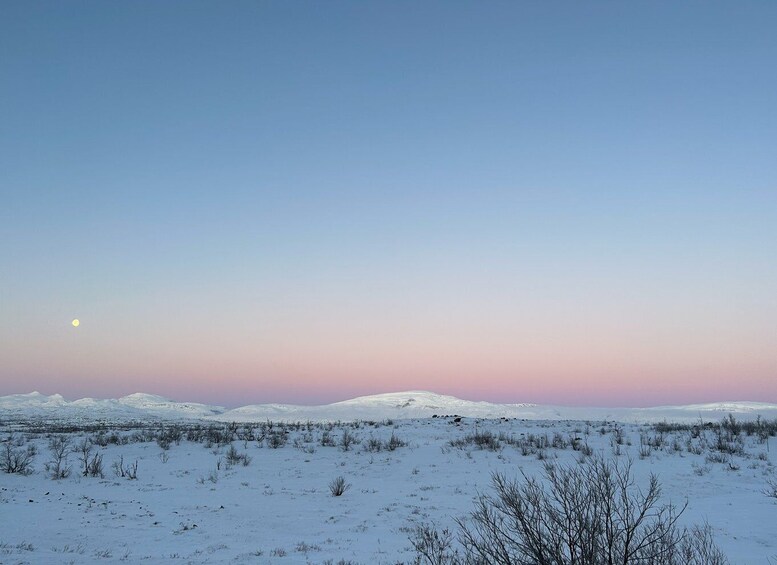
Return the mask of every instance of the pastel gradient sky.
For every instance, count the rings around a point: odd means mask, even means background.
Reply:
[[[46,2],[10,0],[0,10],[0,394],[40,391],[75,396],[115,397],[138,391],[229,406],[268,402],[323,403],[371,393],[418,389],[501,402],[636,406],[738,399],[777,401],[777,2],[228,2]]]

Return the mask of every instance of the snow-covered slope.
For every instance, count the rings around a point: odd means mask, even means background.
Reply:
[[[395,419],[426,418],[436,415],[456,415],[485,418],[514,417],[521,408],[527,408],[533,405],[496,404],[470,401],[425,391],[408,391],[410,392],[389,393],[366,396],[320,406],[277,405],[259,405],[247,406],[227,411],[217,418],[239,421],[272,419],[297,420],[331,420],[329,421],[364,419],[372,420]]]
[[[68,401],[58,394],[47,396],[37,392],[0,397],[0,418],[30,418],[94,420],[125,420],[151,418],[164,419],[213,419],[227,421],[261,421],[265,420],[288,421],[329,421],[407,419],[449,415],[483,418],[516,418],[540,420],[605,420],[631,422],[682,421],[717,420],[730,413],[740,419],[753,419],[759,415],[764,418],[777,418],[777,404],[750,402],[730,402],[646,408],[611,408],[547,406],[532,404],[501,404],[471,401],[425,391],[410,391],[366,396],[320,406],[273,404],[251,405],[229,410],[216,406],[195,403],[177,402],[156,395],[137,393],[117,399],[98,399],[90,398]]]
[[[61,395],[57,394],[46,396],[36,391],[26,394],[17,394],[0,397],[0,410],[21,410],[19,411],[42,409],[51,409],[63,406],[67,403]]]
[[[754,418],[759,414],[765,418],[777,418],[777,405],[753,402],[727,402],[682,406],[667,406],[651,408],[611,408],[547,406],[532,404],[497,404],[486,402],[476,402],[424,391],[412,391],[366,396],[322,406],[270,405],[247,406],[227,411],[215,417],[220,420],[248,421],[269,419],[274,420],[300,421],[369,419],[373,420],[419,418],[447,415],[484,418],[516,418],[550,420],[612,420],[630,422],[681,421],[694,421],[700,418],[716,420],[726,414],[731,413],[740,418]]]
[[[103,399],[85,398],[68,402],[59,394],[47,396],[37,392],[27,394],[18,394],[0,397],[0,417],[21,418],[39,418],[65,420],[71,419],[84,420],[126,420],[150,418],[167,419],[201,419],[224,412],[224,408],[194,403],[178,403],[156,395],[137,393],[117,399]]]

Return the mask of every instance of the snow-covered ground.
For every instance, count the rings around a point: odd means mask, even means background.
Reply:
[[[318,420],[363,418],[375,423],[315,423],[286,413],[287,419],[307,422],[299,426],[270,426],[257,408],[244,409],[244,417],[258,423],[233,426],[232,443],[182,440],[164,449],[151,433],[177,428],[171,421],[149,423],[149,433],[136,429],[117,430],[130,418],[139,419],[138,411],[149,410],[149,421],[170,409],[165,399],[134,394],[135,406],[126,400],[112,401],[121,415],[99,435],[96,429],[69,431],[61,425],[71,416],[83,426],[88,412],[77,407],[70,413],[65,400],[36,394],[0,398],[0,431],[4,440],[13,429],[18,451],[34,444],[37,449],[31,476],[0,473],[0,563],[228,563],[373,563],[382,564],[411,563],[414,557],[408,536],[417,522],[452,527],[454,518],[467,514],[479,492],[488,492],[493,471],[516,477],[520,471],[540,475],[546,461],[576,464],[587,450],[607,458],[632,458],[638,484],[645,484],[651,472],[657,474],[663,487],[663,501],[689,505],[681,519],[683,525],[707,521],[733,564],[765,564],[777,557],[777,500],[763,494],[769,480],[777,478],[774,466],[777,439],[741,434],[742,454],[721,454],[710,447],[716,435],[713,429],[702,433],[709,445],[685,431],[659,433],[651,424],[613,424],[613,417],[573,421],[551,419],[543,407],[509,406],[500,409],[536,411],[541,419],[424,417],[427,409],[466,416],[473,403],[489,415],[500,406],[460,401],[457,408],[428,393],[403,393],[321,407]],[[82,477],[78,452],[68,454],[71,476],[52,481],[43,465],[51,459],[48,444],[53,431],[63,432],[75,447],[88,436],[97,442],[90,453],[102,456],[104,477]],[[224,431],[230,426],[203,418],[237,421],[236,412],[189,403],[185,428],[196,424]],[[728,412],[697,405],[684,414],[682,408],[658,410],[643,421],[663,420],[673,410],[687,420],[719,422]],[[475,444],[450,445],[474,433],[492,432],[499,440],[497,450],[479,449]],[[761,411],[746,409],[757,405],[736,403],[732,412],[773,418],[774,405]],[[111,467],[122,460],[125,469],[137,461],[137,480],[117,476]],[[351,487],[340,497],[332,496],[328,484],[341,475]],[[229,445],[250,458],[248,464],[227,464]],[[528,448],[547,436],[550,445],[556,436],[560,447]],[[346,431],[358,440],[346,452],[340,442]],[[404,444],[391,451],[385,448],[392,435]],[[402,410],[416,410],[414,419],[397,419]],[[92,411],[92,419],[104,420],[111,411]],[[628,413],[621,420],[638,421],[640,413]],[[645,442],[662,445],[650,449]]]

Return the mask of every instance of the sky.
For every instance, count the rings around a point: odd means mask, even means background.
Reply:
[[[475,400],[573,405],[637,406],[730,400],[777,401],[777,4],[770,2],[285,2],[47,2],[10,0],[0,3],[0,395],[36,391],[73,397],[116,397],[139,391],[227,406],[272,402],[315,404],[382,392],[428,390]]]

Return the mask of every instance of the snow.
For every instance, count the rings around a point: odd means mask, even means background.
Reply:
[[[50,408],[59,407],[67,403],[62,396],[58,394],[47,396],[36,391],[26,394],[18,394],[0,397],[0,410],[22,410],[38,408]]]
[[[489,431],[507,438],[526,438],[530,434],[581,438],[596,454],[609,458],[633,458],[636,483],[644,486],[651,472],[657,474],[663,487],[663,501],[689,505],[681,520],[686,525],[707,521],[733,564],[765,564],[777,555],[777,500],[763,494],[768,480],[777,478],[774,462],[777,439],[761,442],[754,436],[741,436],[745,452],[720,462],[709,460],[710,450],[697,454],[686,449],[687,432],[666,433],[665,446],[640,457],[640,434],[657,435],[647,422],[676,419],[692,422],[702,419],[718,422],[730,412],[743,419],[775,418],[775,405],[739,402],[645,409],[595,409],[494,404],[467,401],[420,390],[365,397],[318,407],[263,405],[230,410],[200,404],[180,403],[141,393],[115,400],[85,399],[70,402],[57,395],[26,394],[0,397],[0,438],[6,439],[10,430],[39,448],[32,476],[0,473],[0,563],[216,563],[323,564],[329,560],[390,565],[413,562],[408,535],[417,522],[454,527],[454,519],[466,515],[479,492],[489,492],[491,473],[540,475],[547,460],[574,465],[581,457],[579,450],[547,448],[544,461],[505,442],[498,451],[451,447],[450,442],[476,431]],[[76,453],[69,454],[72,476],[54,481],[45,474],[44,463],[49,460],[47,425],[96,420],[120,424],[130,418],[156,430],[176,417],[192,425],[255,419],[255,431],[271,417],[307,422],[288,431],[288,442],[277,450],[255,440],[233,440],[233,447],[252,458],[248,466],[225,464],[226,447],[183,440],[165,452],[154,440],[93,448],[104,460],[105,478],[81,477]],[[346,429],[360,440],[350,451],[321,444],[326,429],[337,443]],[[366,451],[369,438],[386,441],[393,434],[408,444],[393,451]],[[110,467],[122,457],[125,465],[138,461],[138,480],[116,477]],[[341,474],[351,486],[342,497],[332,497],[327,484]],[[614,453],[614,420],[620,420],[625,439],[620,456]],[[81,430],[68,433],[74,444],[89,435]],[[327,424],[323,421],[372,420],[373,423]],[[465,416],[459,423],[452,417],[430,418],[431,414]],[[130,437],[132,429],[117,432]],[[676,436],[680,450],[671,447]]]
[[[19,394],[0,397],[0,418],[22,419],[35,418],[82,421],[89,420],[107,420],[172,419],[192,419],[203,418],[224,413],[224,407],[185,402],[176,402],[157,395],[137,393],[117,399],[106,399],[84,398],[67,402],[60,394],[47,396],[37,392],[26,394]]]
[[[426,391],[408,391],[365,396],[321,406],[274,404],[251,405],[228,410],[220,406],[174,401],[157,395],[137,393],[117,399],[84,399],[68,401],[58,394],[46,396],[37,392],[0,397],[0,417],[92,420],[183,419],[206,419],[241,422],[271,420],[290,422],[301,421],[341,421],[428,418],[434,415],[455,415],[483,418],[518,418],[538,420],[593,420],[630,422],[634,423],[663,421],[694,422],[701,418],[717,419],[729,413],[740,419],[753,419],[759,415],[764,418],[777,418],[777,404],[744,401],[645,408],[572,407],[529,404],[500,404],[470,401]]]

